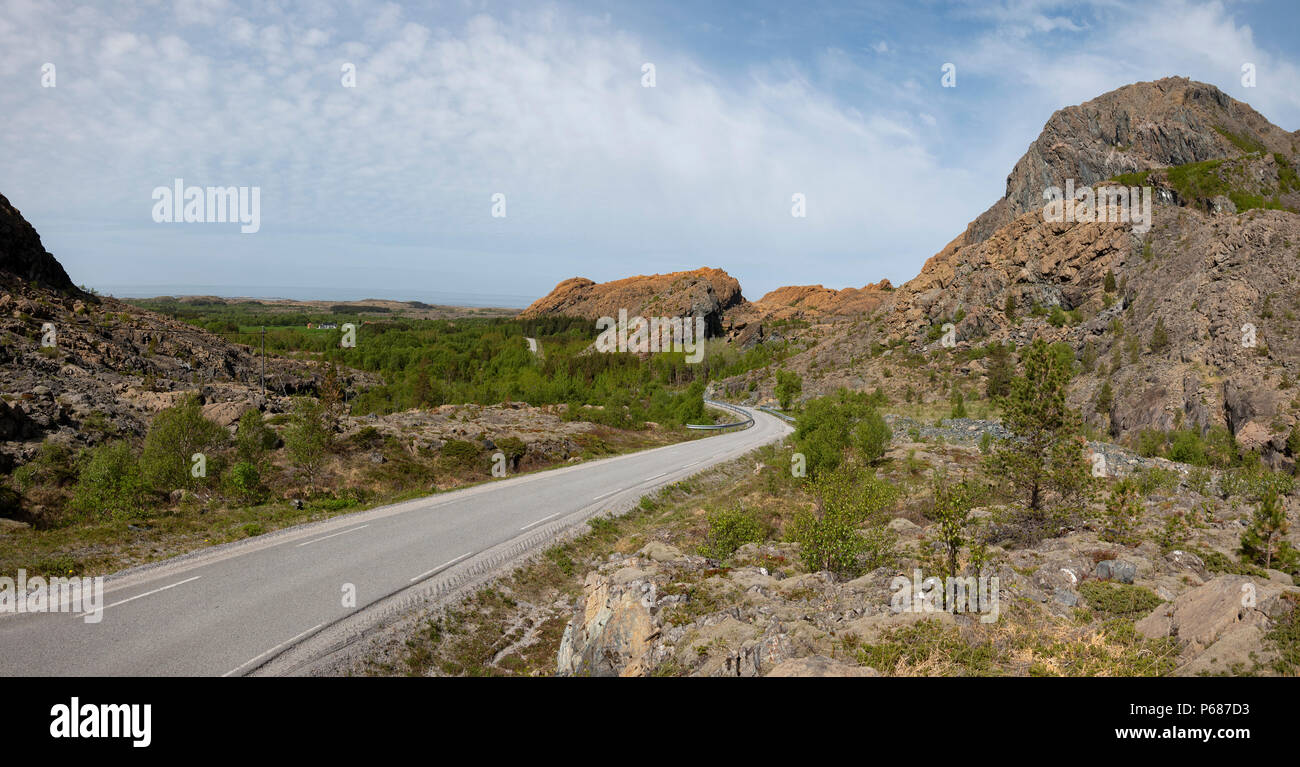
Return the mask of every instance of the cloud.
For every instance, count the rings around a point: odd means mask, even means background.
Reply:
[[[464,292],[538,294],[573,274],[599,279],[709,265],[727,267],[753,296],[784,283],[859,285],[885,277],[901,282],[997,197],[1008,170],[1053,111],[1131,81],[1180,73],[1217,83],[1287,127],[1300,116],[1294,65],[1257,45],[1251,30],[1219,2],[1085,5],[1041,0],[959,6],[960,37],[942,33],[954,19],[916,18],[928,35],[907,37],[886,26],[874,45],[819,34],[806,59],[769,47],[733,61],[631,30],[615,15],[597,16],[562,6],[424,16],[393,3],[275,4],[199,1],[109,12],[47,0],[0,0],[0,114],[1,191],[28,215],[78,282],[112,284],[164,281],[217,285],[337,285],[367,291],[436,288]],[[234,227],[153,225],[150,191],[178,177],[197,185],[262,186],[262,232],[249,237]],[[1242,60],[1258,65],[1259,88],[1234,88]],[[960,87],[940,90],[938,66],[956,61]],[[40,65],[58,64],[58,88],[40,88]],[[778,32],[760,18],[741,50]],[[506,194],[508,217],[491,217],[491,195]],[[789,215],[796,192],[807,197],[807,218]],[[655,65],[656,87],[641,87],[643,63]],[[355,65],[357,87],[343,88],[343,65]]]
[[[61,64],[59,87],[47,93],[34,86],[1,94],[7,193],[29,212],[78,280],[122,282],[178,272],[177,258],[197,263],[208,284],[249,283],[256,277],[287,285],[309,272],[315,281],[349,275],[360,257],[386,280],[403,267],[458,275],[456,289],[529,294],[575,273],[602,278],[713,263],[756,276],[760,283],[874,280],[885,269],[896,280],[915,268],[883,260],[881,245],[893,256],[945,217],[938,229],[956,232],[980,202],[963,194],[964,174],[941,167],[907,117],[847,109],[812,84],[800,68],[755,66],[738,82],[727,81],[684,52],[649,44],[598,19],[573,16],[555,8],[498,18],[480,14],[442,28],[413,19],[391,5],[355,24],[320,27],[216,2],[176,7],[189,27],[119,24],[97,13],[79,19],[53,6],[9,34],[46,41],[22,67],[34,73],[45,55]],[[188,184],[262,186],[262,233],[151,224],[151,189],[180,177]],[[95,253],[57,246],[90,222],[113,232]],[[507,218],[490,217],[492,193],[508,197]],[[792,194],[806,194],[808,218],[791,217]],[[656,88],[641,87],[642,63],[656,64]],[[355,63],[357,88],[342,87],[343,63]],[[337,234],[305,249],[303,232]]]

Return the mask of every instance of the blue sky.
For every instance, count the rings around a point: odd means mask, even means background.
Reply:
[[[767,2],[411,3],[191,0],[121,4],[0,0],[0,191],[25,214],[76,282],[115,292],[209,292],[332,298],[455,298],[476,303],[526,303],[572,275],[598,280],[715,265],[737,276],[750,299],[786,283],[857,287],[884,277],[900,284],[1004,192],[1006,175],[1053,111],[1131,82],[1178,74],[1215,84],[1289,131],[1300,127],[1300,64],[1294,34],[1300,15],[1294,2],[1081,2],[875,3]],[[151,219],[153,189],[181,177],[188,185],[261,187],[261,230],[243,235],[235,224],[157,224]],[[941,66],[956,65],[957,87],[941,88]],[[795,192],[808,200],[805,219],[789,215]],[[1256,65],[1257,86],[1242,86],[1241,65]],[[42,88],[42,65],[55,64],[56,87]],[[642,65],[655,64],[655,88],[642,87]],[[342,87],[343,64],[355,65],[356,88]],[[495,193],[505,194],[506,217],[491,216]]]

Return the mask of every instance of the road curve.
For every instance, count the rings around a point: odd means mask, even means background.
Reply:
[[[106,579],[102,622],[87,623],[75,613],[0,614],[0,676],[79,676],[246,675],[298,644],[375,606],[467,567],[486,552],[510,551],[512,543],[558,533],[606,508],[623,506],[644,494],[784,437],[791,427],[770,415],[743,407],[755,419],[752,427],[707,438],[512,478],[295,527],[121,572]],[[355,606],[344,606],[344,591],[355,589]]]

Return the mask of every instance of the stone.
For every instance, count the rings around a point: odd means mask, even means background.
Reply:
[[[785,660],[776,665],[766,676],[771,677],[877,677],[881,675],[873,668],[853,665],[821,655],[815,655]]]
[[[1104,560],[1096,564],[1094,575],[1101,580],[1111,580],[1126,584],[1132,584],[1137,574],[1137,565],[1125,560]]]

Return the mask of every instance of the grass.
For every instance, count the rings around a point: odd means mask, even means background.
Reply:
[[[1144,617],[1165,601],[1146,588],[1126,584],[1103,582],[1089,580],[1079,585],[1079,592],[1094,611],[1109,617]]]
[[[889,630],[877,642],[856,647],[857,661],[890,676],[983,676],[1006,675],[1049,676],[1164,676],[1175,670],[1178,647],[1174,639],[1148,640],[1136,633],[1130,621],[1118,619],[1096,624],[1079,625],[1066,620],[1042,618],[1023,613],[989,626],[978,624],[961,628],[944,625],[935,619]]]
[[[263,534],[288,527],[431,495],[428,489],[390,490],[379,489],[362,501],[342,489],[337,497],[323,496],[308,500],[302,509],[295,509],[289,501],[283,500],[248,506],[215,507],[198,504],[182,504],[176,508],[160,510],[141,519],[88,520],[46,529],[26,528],[0,533],[0,572],[14,572],[20,568],[32,575],[102,575],[200,549]],[[665,444],[661,434],[635,431],[621,432],[602,427],[603,439],[579,440],[585,458],[616,455]],[[454,486],[441,490],[458,489],[496,480],[475,475],[455,479]],[[672,433],[683,439],[708,438],[699,433],[679,430]],[[534,471],[544,471],[567,465],[563,460]],[[447,477],[444,473],[439,479],[445,484]]]

